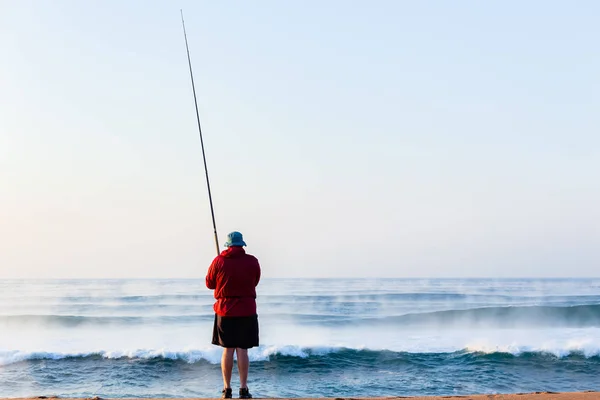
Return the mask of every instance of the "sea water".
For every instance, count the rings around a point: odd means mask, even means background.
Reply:
[[[248,351],[251,359],[249,386],[255,397],[307,397],[453,395],[476,393],[600,390],[600,279],[263,279],[258,288],[258,307],[261,345]],[[0,280],[0,397],[48,396],[75,397],[219,397],[222,384],[219,361],[221,349],[210,344],[214,314],[212,292],[206,289],[202,280]],[[237,371],[231,385],[237,395]]]

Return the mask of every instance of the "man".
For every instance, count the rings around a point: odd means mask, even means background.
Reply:
[[[232,398],[231,380],[233,367],[233,357],[236,352],[240,380],[239,399],[246,399],[252,398],[247,385],[249,366],[248,349],[259,345],[259,330],[256,306],[256,292],[255,288],[259,283],[261,272],[258,260],[253,256],[245,253],[243,248],[246,244],[241,233],[233,231],[227,236],[226,249],[213,260],[206,277],[206,286],[210,289],[214,289],[214,296],[216,300],[214,307],[215,315],[212,344],[218,345],[224,348],[221,361],[221,366],[224,384],[221,398]]]

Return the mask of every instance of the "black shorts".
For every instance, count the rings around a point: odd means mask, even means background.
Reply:
[[[227,348],[237,348],[248,349],[259,345],[259,328],[257,315],[241,317],[228,317],[215,314],[213,333],[212,344]]]

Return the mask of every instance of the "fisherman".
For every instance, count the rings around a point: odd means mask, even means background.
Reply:
[[[249,366],[248,349],[259,345],[259,329],[256,305],[256,292],[255,288],[259,283],[261,272],[258,259],[251,255],[246,253],[243,247],[246,245],[240,232],[235,231],[228,234],[225,245],[226,249],[214,259],[208,270],[206,278],[206,286],[214,292],[215,301],[214,308],[215,314],[212,344],[224,347],[221,361],[221,365],[224,387],[221,398],[232,398],[231,380],[232,374],[234,353],[236,353],[240,381],[239,398],[244,399],[252,398],[247,385]]]

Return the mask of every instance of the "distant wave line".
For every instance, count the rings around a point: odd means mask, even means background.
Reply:
[[[377,317],[370,317],[368,313],[350,315],[319,313],[259,313],[259,318],[325,326],[389,325],[398,328],[488,328],[545,327],[600,327],[600,304],[593,305],[557,306],[521,306],[485,307],[414,313]],[[119,316],[35,314],[9,315],[0,316],[0,327],[28,325],[54,326],[105,325],[110,324],[129,325],[155,323],[170,324],[208,321],[215,317],[211,311],[197,314],[175,315]]]

